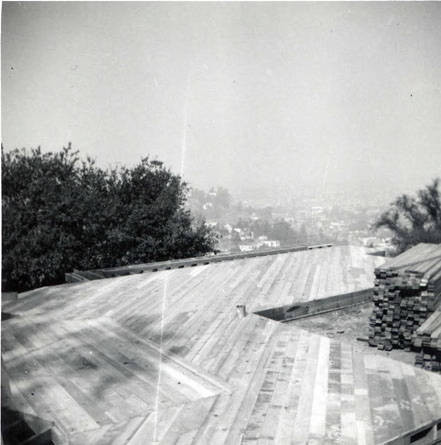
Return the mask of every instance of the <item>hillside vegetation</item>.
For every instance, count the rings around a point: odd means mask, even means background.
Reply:
[[[441,243],[441,205],[440,178],[433,180],[431,184],[418,191],[416,196],[411,196],[404,194],[398,197],[383,214],[379,217],[374,226],[375,229],[384,228],[389,229],[393,234],[392,240],[397,249],[398,253],[402,252],[415,245],[422,242],[427,243]]]
[[[91,159],[82,160],[70,145],[59,152],[42,153],[41,149],[4,151],[2,146],[2,240],[2,289],[21,291],[45,285],[64,282],[64,273],[76,269],[90,269],[177,258],[197,256],[214,251],[216,240],[214,234],[207,228],[202,220],[196,221],[184,206],[188,190],[187,185],[160,162],[146,158],[132,168],[102,169]]]

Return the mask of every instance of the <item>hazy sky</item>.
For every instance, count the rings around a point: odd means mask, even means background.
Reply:
[[[160,159],[194,185],[204,188],[214,185],[225,185],[236,195],[253,189],[271,194],[303,189],[319,194],[325,190],[366,190],[376,194],[380,188],[409,191],[427,183],[441,173],[441,3],[118,3],[4,2],[2,16],[2,140],[6,149],[41,145],[44,150],[59,149],[69,141],[85,155],[92,155],[102,166],[119,163],[131,165],[146,155]]]

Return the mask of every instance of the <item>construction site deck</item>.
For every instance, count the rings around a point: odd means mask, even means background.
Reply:
[[[47,287],[19,295],[18,300],[3,304],[8,317],[2,324],[2,369],[9,379],[12,401],[17,410],[50,423],[54,444],[259,444],[412,444],[435,443],[441,436],[441,376],[382,356],[357,352],[350,343],[340,342],[258,314],[263,311],[368,290],[373,287],[375,269],[383,264],[384,258],[368,254],[363,247],[339,246],[232,260],[211,264]],[[246,307],[241,313],[236,307]]]

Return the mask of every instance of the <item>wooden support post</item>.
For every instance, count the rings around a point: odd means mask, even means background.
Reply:
[[[246,306],[244,305],[236,305],[237,315],[238,313],[239,318],[243,318],[247,315],[246,310]]]

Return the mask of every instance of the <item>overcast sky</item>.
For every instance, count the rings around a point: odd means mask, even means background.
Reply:
[[[379,192],[380,188],[410,191],[441,175],[441,3],[76,3],[2,3],[2,140],[6,149],[41,145],[44,150],[56,150],[71,141],[81,153],[93,156],[103,166],[119,164],[131,165],[146,155],[160,159],[196,187],[223,185],[239,196],[249,190],[278,194],[301,190],[318,193],[328,190]]]

